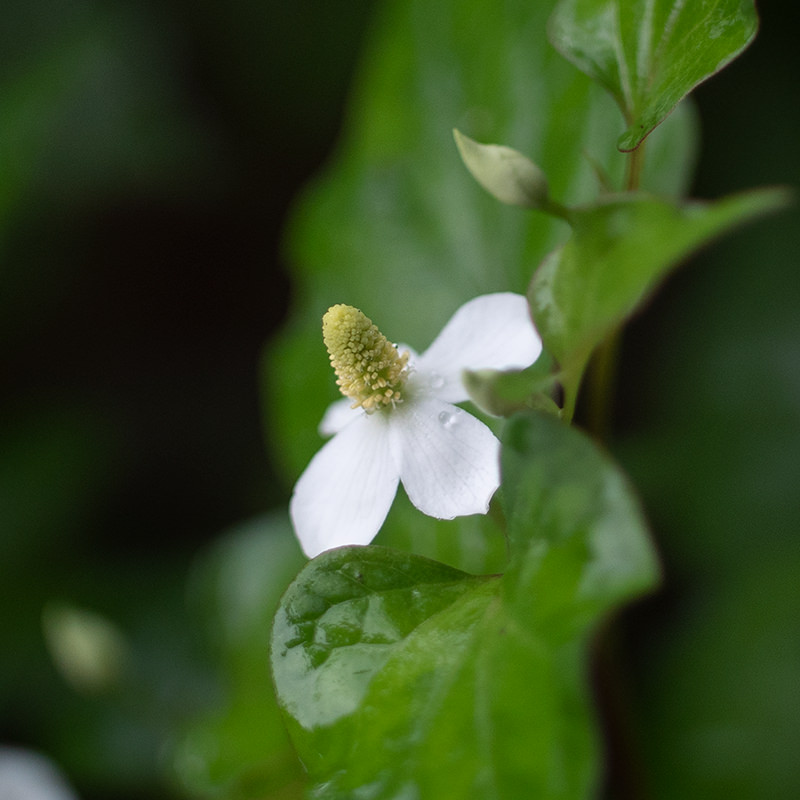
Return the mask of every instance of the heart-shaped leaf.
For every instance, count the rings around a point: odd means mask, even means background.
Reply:
[[[420,800],[506,800],[511,797],[571,800],[586,797],[597,780],[598,751],[586,679],[587,642],[599,619],[622,602],[653,585],[658,571],[638,507],[620,473],[588,438],[547,415],[513,417],[503,448],[504,491],[512,555],[506,575],[476,577],[426,559],[375,546],[342,548],[324,553],[305,567],[284,598],[273,627],[272,664],[279,701],[287,715],[291,735],[313,782],[310,796],[322,800],[416,798]]]
[[[757,31],[758,21],[753,0],[725,0],[685,2],[678,0],[561,0],[549,21],[549,34],[554,46],[580,69],[604,86],[616,98],[629,129],[619,138],[618,146],[623,152],[635,149],[650,132],[666,118],[680,100],[698,84],[722,69],[752,41]]]

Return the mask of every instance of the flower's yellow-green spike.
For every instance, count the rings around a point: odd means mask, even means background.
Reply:
[[[353,408],[360,406],[370,413],[388,405],[395,405],[402,400],[401,390],[408,375],[407,363],[409,356],[407,352],[400,354],[396,346],[390,343],[373,322],[358,309],[344,304],[338,304],[330,308],[323,317],[323,339],[329,353],[331,363],[337,375],[337,383],[342,393],[353,400]]]

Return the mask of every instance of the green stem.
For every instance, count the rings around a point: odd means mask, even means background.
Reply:
[[[587,429],[600,441],[606,442],[611,432],[611,417],[617,373],[617,367],[620,345],[620,331],[615,331],[599,346],[591,362],[588,379],[589,405],[587,415]],[[625,191],[632,192],[639,191],[644,157],[644,142],[631,152],[628,160]]]
[[[641,175],[644,158],[645,145],[643,141],[635,150],[631,151],[628,165],[625,190],[629,192],[634,192],[638,190],[641,182]]]
[[[611,432],[611,413],[613,409],[620,343],[620,332],[613,332],[598,348],[591,363],[587,387],[591,401],[587,413],[586,428],[598,441],[607,442]]]
[[[599,796],[606,800],[649,800],[651,793],[640,752],[640,734],[636,727],[632,709],[634,704],[631,696],[629,670],[622,655],[624,647],[620,639],[619,620],[612,620],[600,631],[594,646],[592,679],[596,698],[598,702],[606,749],[605,785]]]
[[[608,625],[597,638],[594,665],[594,675],[608,749],[608,762],[603,796],[617,800],[643,800],[648,797],[646,779],[641,767],[640,749],[632,714],[632,701],[626,688],[630,684],[624,672],[618,621],[615,625]],[[611,417],[617,374],[621,335],[618,329],[608,336],[596,352],[590,366],[588,385],[590,403],[587,413],[587,427],[599,441],[608,442],[611,431]],[[626,179],[626,191],[634,192],[639,190],[645,146],[641,145],[630,154]]]
[[[568,207],[548,197],[542,201],[539,210],[543,212],[562,219],[568,222],[571,222],[571,213]]]

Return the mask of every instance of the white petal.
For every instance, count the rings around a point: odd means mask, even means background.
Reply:
[[[428,375],[427,384],[438,398],[452,402],[460,402],[469,398],[460,378],[463,369],[507,369],[528,367],[537,359],[542,349],[541,340],[532,323],[526,297],[512,293],[497,293],[476,297],[459,308],[431,345],[417,360],[417,368],[421,379]]]
[[[425,514],[441,519],[486,512],[491,498],[500,483],[499,442],[486,426],[464,410],[434,398],[425,398],[399,407],[391,417],[392,449],[400,469],[400,478],[412,503]]]
[[[318,427],[319,433],[323,436],[330,436],[339,432],[358,416],[365,413],[361,407],[352,408],[353,400],[344,396],[340,400],[335,401],[328,406]]]
[[[378,532],[392,503],[398,485],[398,469],[391,454],[389,428],[385,419],[363,413],[338,433],[314,456],[296,484],[290,503],[290,513],[297,536],[306,555],[313,557],[325,550],[348,544],[368,544]]]

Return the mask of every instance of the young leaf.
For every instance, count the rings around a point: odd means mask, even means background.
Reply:
[[[313,782],[310,798],[378,800],[462,800],[467,797],[498,800],[517,797],[574,800],[588,796],[597,781],[598,750],[586,681],[586,650],[590,633],[605,613],[653,584],[658,571],[638,508],[619,472],[586,437],[546,415],[513,418],[502,456],[512,558],[505,576],[474,577],[423,558],[373,546],[330,550],[308,564],[284,598],[273,627],[272,664],[280,704],[287,714],[291,735]]]
[[[628,129],[619,139],[618,146],[623,152],[635,149],[642,141],[696,85],[719,71],[744,50],[757,33],[758,21],[753,0],[719,0],[715,2],[687,2],[669,0],[561,0],[549,21],[549,35],[554,46],[580,69],[604,86],[614,97],[622,110]]]
[[[509,417],[521,411],[540,410],[558,415],[560,410],[551,395],[559,378],[553,374],[552,359],[544,352],[533,365],[523,370],[509,370],[501,371],[488,369],[473,371],[465,370],[462,379],[472,401],[481,409],[491,415],[501,417]]]
[[[615,328],[642,305],[659,281],[684,258],[714,237],[747,220],[783,205],[786,201],[785,192],[778,190],[759,190],[733,196],[711,203],[689,203],[681,205],[644,194],[616,196],[572,212],[573,237],[544,261],[534,275],[528,294],[534,320],[545,346],[562,367],[568,408],[574,400],[584,367],[593,349]]]

